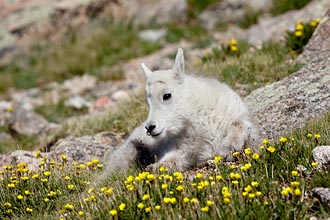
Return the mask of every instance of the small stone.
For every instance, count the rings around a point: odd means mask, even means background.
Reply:
[[[313,196],[317,198],[325,208],[330,209],[330,188],[317,187],[312,190],[313,194]]]
[[[85,107],[89,107],[91,104],[91,103],[87,101],[83,98],[80,96],[75,96],[73,97],[72,97],[64,102],[64,104],[65,106],[72,107],[76,109],[81,109]]]
[[[144,30],[140,32],[139,33],[139,38],[144,41],[150,42],[154,42],[158,41],[163,38],[166,34],[167,30],[165,29],[155,29],[151,30],[151,29],[149,30]]]
[[[116,102],[125,100],[129,99],[129,95],[126,91],[122,90],[117,90],[119,91],[114,92],[111,97],[112,100]]]
[[[325,169],[330,170],[330,146],[319,146],[315,148],[314,148],[312,152],[313,153],[313,157],[315,161],[318,165],[317,164],[317,169]]]

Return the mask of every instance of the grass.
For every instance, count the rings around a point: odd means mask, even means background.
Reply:
[[[136,30],[125,25],[108,20],[98,20],[91,24],[83,30],[68,30],[64,36],[57,42],[53,43],[45,42],[41,42],[35,45],[28,54],[22,54],[18,56],[11,62],[0,66],[0,91],[3,92],[11,87],[22,88],[24,89],[39,86],[48,82],[55,81],[62,81],[76,75],[80,75],[87,73],[98,76],[101,79],[108,79],[114,78],[106,71],[102,71],[103,67],[111,67],[125,60],[151,53],[162,46],[158,43],[144,42],[139,39]]]
[[[293,10],[302,8],[310,2],[310,0],[278,0],[273,2],[273,4],[274,4],[271,10],[272,15],[278,15],[286,12],[290,10]]]
[[[262,48],[260,49],[251,48],[246,42],[238,42],[238,51],[229,56],[220,52],[211,52],[213,51],[206,52],[206,56],[202,57],[202,62],[196,62],[199,64],[201,73],[216,77],[221,81],[230,85],[237,90],[242,90],[245,95],[257,88],[269,83],[275,82],[296,71],[300,68],[300,65],[294,62],[290,62],[289,56],[285,47],[278,43],[270,43],[264,44]]]
[[[161,168],[156,171],[144,171],[132,170],[128,175],[118,175],[115,179],[109,178],[108,184],[92,188],[88,186],[93,179],[95,175],[99,175],[104,166],[97,160],[92,160],[85,164],[69,163],[64,155],[56,162],[37,155],[40,159],[40,169],[36,171],[30,171],[25,164],[19,164],[15,166],[5,166],[0,173],[0,214],[5,219],[131,219],[178,219],[178,215],[188,219],[307,219],[311,217],[326,218],[330,213],[318,201],[314,200],[311,194],[312,188],[317,186],[330,187],[329,179],[330,175],[329,171],[321,171],[314,169],[316,165],[313,161],[311,151],[315,146],[328,144],[330,140],[330,112],[322,117],[309,123],[302,129],[297,129],[274,143],[263,140],[261,152],[257,153],[247,150],[235,154],[238,162],[230,165],[222,162],[219,157],[215,157],[215,165],[207,168],[181,173]],[[296,169],[297,165],[304,165],[309,172],[303,173]]]

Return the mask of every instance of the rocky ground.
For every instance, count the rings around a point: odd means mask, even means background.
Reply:
[[[288,12],[278,16],[261,18],[258,23],[244,30],[236,27],[231,27],[225,32],[212,32],[215,26],[241,17],[250,10],[259,11],[266,10],[271,1],[250,1],[250,7],[242,7],[244,0],[234,4],[230,1],[222,1],[213,7],[204,11],[199,18],[204,26],[219,40],[223,40],[234,38],[243,39],[257,46],[266,41],[278,41],[283,39],[283,29],[293,29],[297,21],[322,17],[321,22],[309,43],[305,48],[304,52],[298,59],[304,62],[303,68],[282,80],[254,91],[244,99],[255,116],[265,137],[276,138],[294,128],[302,127],[307,120],[320,116],[330,110],[330,11],[326,12],[330,7],[329,1],[313,1],[302,9]],[[107,132],[81,137],[66,137],[59,140],[55,143],[51,143],[52,135],[62,125],[49,122],[33,110],[38,106],[42,106],[47,100],[57,101],[61,97],[67,100],[65,104],[77,109],[88,108],[87,117],[110,109],[115,110],[119,102],[129,98],[140,91],[143,86],[143,76],[138,73],[140,61],[144,62],[154,69],[171,67],[172,61],[168,57],[176,51],[179,46],[185,48],[188,66],[192,66],[194,60],[203,52],[199,49],[193,48],[190,42],[181,42],[167,45],[164,49],[150,55],[133,59],[126,62],[124,66],[120,66],[125,75],[125,80],[119,81],[99,81],[93,76],[85,75],[67,80],[62,83],[53,82],[42,87],[22,91],[10,90],[0,102],[0,126],[7,126],[17,134],[38,136],[51,144],[45,154],[54,159],[62,154],[67,154],[70,160],[85,161],[95,157],[102,159],[106,150],[116,147],[122,143],[123,135]],[[144,25],[156,18],[155,22],[161,24],[177,19],[178,14],[187,13],[187,3],[183,0],[152,1],[144,0],[145,6],[136,0],[132,1],[110,0],[95,1],[89,0],[62,1],[58,0],[48,1],[21,0],[13,2],[4,0],[0,4],[0,57],[8,59],[10,53],[14,53],[18,50],[24,50],[31,40],[41,36],[57,37],[53,33],[68,25],[77,26],[82,25],[97,16],[101,16],[105,11],[113,15],[117,19],[128,18],[135,25]],[[24,161],[29,163],[32,168],[37,166],[38,162],[34,157],[34,151],[17,151],[4,155],[0,155],[0,164],[10,163],[14,161]],[[330,160],[329,146],[323,146],[313,152],[315,160],[329,169]],[[162,37],[162,31],[149,30],[149,32],[141,33],[141,37],[151,40],[157,40]],[[325,192],[319,198],[326,195],[323,200],[329,201],[329,189],[315,189],[313,193]],[[228,15],[223,17],[214,15],[225,8]],[[8,134],[0,132],[0,139],[7,138]],[[179,17],[184,20],[184,15]]]

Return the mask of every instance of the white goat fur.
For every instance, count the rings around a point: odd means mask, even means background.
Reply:
[[[228,161],[233,160],[232,152],[241,151],[246,147],[250,147],[255,150],[258,132],[250,116],[247,108],[237,93],[224,84],[214,79],[185,75],[183,51],[180,47],[177,54],[174,66],[171,70],[161,70],[152,72],[142,62],[141,66],[146,78],[146,97],[149,108],[148,119],[133,131],[131,135],[123,145],[106,157],[107,174],[118,171],[126,171],[140,160],[146,165],[153,164],[157,166],[163,165],[181,170],[202,166],[208,160],[212,159],[218,154]],[[155,126],[147,132],[148,126]],[[164,99],[166,93],[168,99]]]

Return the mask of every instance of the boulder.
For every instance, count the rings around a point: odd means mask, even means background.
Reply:
[[[318,163],[317,168],[322,169],[322,168],[326,170],[330,170],[330,146],[319,146],[315,148],[314,148],[312,152],[313,154],[314,161]]]
[[[329,37],[323,35],[329,33],[323,29],[327,29],[330,21],[328,14],[322,21],[319,27],[314,34],[310,42],[307,46],[310,59],[306,61],[306,65],[298,71],[282,80],[258,89],[245,98],[246,103],[249,105],[259,124],[264,137],[272,138],[276,138],[286,133],[292,129],[301,127],[305,124],[307,120],[321,116],[330,109],[330,73],[330,68],[329,64],[330,60],[330,51],[326,50],[321,53],[317,52],[317,48],[313,49],[312,43],[319,38],[324,38]],[[324,45],[330,42],[325,40]],[[328,48],[329,45],[324,46]]]
[[[256,13],[262,11],[268,10],[272,5],[272,0],[254,0],[250,1],[238,0],[222,0],[210,6],[199,15],[198,18],[204,28],[210,30],[216,27],[221,24],[226,24],[241,21],[244,17],[250,13]]]
[[[117,20],[126,22],[130,23],[134,26],[146,26],[151,24],[155,25],[163,25],[175,21],[182,20],[186,19],[188,6],[186,0],[160,0],[156,1],[152,0],[118,0],[118,4],[112,4],[109,10],[109,14]]]
[[[330,210],[330,188],[317,187],[312,190],[313,194],[313,196],[317,198],[323,206],[325,208],[329,210]]]
[[[93,159],[96,158],[103,162],[103,158],[106,152],[117,147],[122,144],[123,140],[123,134],[117,134],[110,132],[103,132],[93,135],[88,135],[80,137],[74,137],[70,136],[59,140],[55,145],[51,147],[51,153],[48,157],[56,160],[60,159],[62,154],[67,155],[67,161],[76,161],[82,163],[84,163]]]

